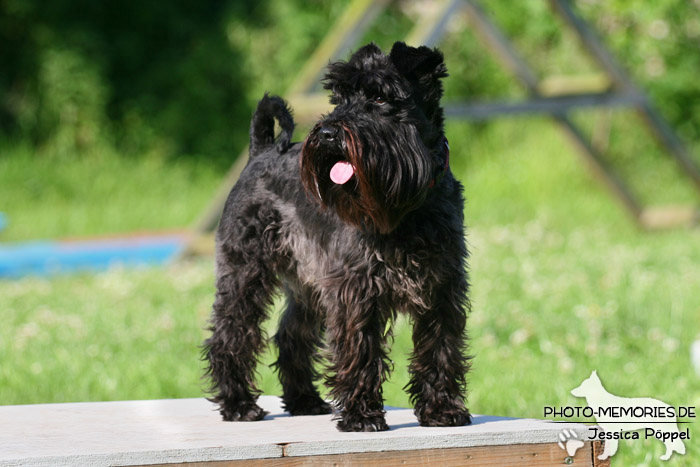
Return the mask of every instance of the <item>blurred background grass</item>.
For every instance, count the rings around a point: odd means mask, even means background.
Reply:
[[[347,2],[256,1],[157,2],[5,1],[0,4],[0,171],[0,209],[10,220],[0,242],[173,228],[189,226],[210,199],[229,165],[245,144],[251,110],[264,91],[283,94],[303,60],[311,53]],[[473,301],[470,330],[474,369],[470,377],[470,406],[474,412],[520,417],[542,417],[544,405],[583,405],[568,392],[596,369],[610,392],[625,396],[653,396],[675,405],[700,405],[700,382],[689,359],[690,343],[700,336],[700,236],[698,229],[642,233],[585,169],[564,137],[546,118],[521,118],[482,123],[448,122],[452,170],[465,183]],[[98,274],[0,281],[0,404],[190,397],[201,397],[199,349],[214,293],[211,257],[161,268],[115,269]],[[700,155],[700,7],[698,1],[665,0],[645,2],[581,0],[577,6],[695,152]],[[634,192],[645,202],[679,203],[699,201],[689,184],[627,112],[586,111],[574,117],[592,133],[602,120],[610,125],[609,162],[628,179]],[[544,1],[511,2],[489,1],[487,9],[542,76],[592,72],[595,68],[549,13]],[[446,81],[446,100],[462,97],[481,99],[523,96],[523,92],[490,58],[462,18],[456,17],[441,45],[451,75]],[[419,10],[413,2],[398,2],[386,11],[364,38],[387,48],[406,33]],[[411,346],[407,322],[398,321],[392,353],[396,368],[384,389],[388,405],[406,406],[406,358]],[[624,442],[614,460],[622,465],[651,465],[664,449],[660,442]],[[264,392],[280,394],[268,352],[259,368]],[[700,449],[690,441],[686,457],[675,456],[669,465],[697,465]]]

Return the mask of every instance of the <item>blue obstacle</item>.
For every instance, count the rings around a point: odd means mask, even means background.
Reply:
[[[115,265],[133,266],[142,265],[157,265],[165,263],[176,255],[184,248],[186,241],[184,234],[117,239],[57,242],[53,241],[39,241],[10,244],[0,244],[0,278],[16,278],[28,275],[36,275],[43,276],[76,272],[93,272],[103,270]]]

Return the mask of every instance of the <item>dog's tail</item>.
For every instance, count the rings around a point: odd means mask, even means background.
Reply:
[[[278,96],[269,96],[266,92],[264,96],[259,102],[257,108],[252,118],[250,130],[250,159],[261,153],[267,147],[275,143],[274,128],[274,121],[276,118],[282,131],[276,141],[277,150],[280,154],[285,153],[289,147],[295,125],[293,119],[291,112],[286,102]]]

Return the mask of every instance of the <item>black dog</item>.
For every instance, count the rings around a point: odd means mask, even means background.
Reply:
[[[274,339],[279,348],[278,369],[285,407],[292,415],[330,414],[331,408],[320,396],[313,382],[319,377],[314,367],[321,359],[319,348],[325,338],[329,370],[326,380],[338,411],[338,429],[345,431],[387,431],[381,386],[391,368],[387,353],[388,325],[398,311],[408,312],[412,320],[414,349],[411,359],[408,389],[421,426],[459,426],[471,421],[464,399],[468,359],[465,355],[465,324],[468,307],[462,187],[449,170],[449,148],[443,131],[442,80],[447,75],[441,52],[424,47],[414,48],[398,41],[388,56],[372,43],[358,50],[347,62],[330,63],[324,83],[336,108],[315,126],[303,144],[289,142],[295,125],[283,99],[266,96],[261,100],[251,122],[249,163],[228,197],[218,231],[216,246],[217,286],[210,337],[204,345],[213,398],[225,420],[261,420],[266,413],[255,403],[259,394],[254,381],[257,356],[265,343],[261,326],[276,290],[281,285],[288,302]],[[275,117],[283,130],[275,145]]]

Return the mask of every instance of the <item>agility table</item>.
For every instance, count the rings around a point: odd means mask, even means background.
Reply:
[[[580,424],[565,424],[529,419],[517,419],[480,415],[474,416],[472,426],[431,428],[420,427],[411,409],[387,409],[387,420],[392,430],[379,433],[342,433],[337,431],[331,415],[291,417],[283,411],[278,397],[263,396],[258,403],[270,413],[260,422],[222,422],[214,405],[203,399],[191,399],[8,406],[0,407],[0,466],[95,466],[180,465],[204,467],[240,466],[343,465],[495,465],[499,466],[604,465],[594,457],[603,450],[599,443],[586,442],[572,457],[557,444],[560,434],[565,428],[582,440],[587,438],[588,427]]]

